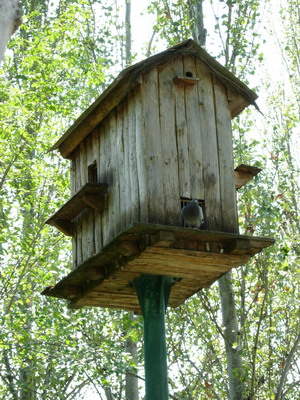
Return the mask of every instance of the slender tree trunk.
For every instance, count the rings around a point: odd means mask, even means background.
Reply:
[[[206,40],[206,36],[207,32],[205,28],[204,28],[203,7],[203,0],[196,0],[192,6],[191,15],[192,19],[194,22],[194,28],[192,33],[193,37],[194,40],[201,46],[205,46]]]
[[[231,273],[228,273],[218,280],[222,311],[225,344],[228,376],[229,380],[229,393],[228,400],[241,400],[245,398],[244,393],[242,358],[240,354],[239,332],[232,283]]]
[[[287,375],[291,367],[292,361],[299,346],[300,342],[300,331],[299,333],[292,347],[292,348],[285,361],[285,365],[282,372],[278,386],[276,391],[275,400],[279,400],[283,399],[283,387],[286,381],[287,377]]]
[[[132,61],[132,57],[131,42],[132,42],[131,37],[131,0],[125,0],[125,48],[126,66],[130,65]]]
[[[131,369],[131,371],[127,371],[126,374],[126,386],[125,390],[126,394],[126,400],[139,400],[138,383],[138,379],[134,373],[138,372]],[[137,356],[137,344],[130,339],[126,339],[126,351],[131,355],[132,359],[137,366],[138,361]]]
[[[105,395],[107,400],[114,400],[112,395],[110,387],[105,387],[104,389]]]
[[[19,26],[21,22],[21,11],[19,5],[19,0],[0,0],[0,63],[1,63],[5,50],[7,43],[12,35]]]

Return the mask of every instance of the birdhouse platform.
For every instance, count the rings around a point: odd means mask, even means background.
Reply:
[[[262,237],[246,236],[232,233],[208,231],[144,223],[134,223],[126,229],[94,256],[85,261],[54,286],[47,287],[41,294],[69,300],[71,308],[80,308],[86,306],[94,306],[123,309],[140,312],[140,306],[133,282],[135,278],[147,274],[170,276],[174,278],[169,300],[169,306],[176,307],[183,303],[186,299],[203,288],[209,287],[213,282],[233,268],[243,265],[254,255],[274,243],[274,239]]]

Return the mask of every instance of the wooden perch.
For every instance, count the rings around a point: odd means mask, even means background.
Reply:
[[[85,208],[89,206],[93,208],[93,209],[102,210],[105,208],[105,202],[103,197],[106,192],[108,185],[101,183],[87,183],[68,201],[54,214],[45,222],[48,224],[54,226],[62,232],[68,236],[72,236],[74,231],[74,225],[71,221],[82,212]]]
[[[237,190],[252,180],[254,176],[256,176],[261,170],[260,168],[247,165],[243,164],[240,164],[239,166],[235,168],[234,172],[235,182],[235,186]]]

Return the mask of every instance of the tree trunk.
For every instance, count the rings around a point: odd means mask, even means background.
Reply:
[[[19,5],[19,0],[0,0],[0,63],[2,61],[6,46],[11,36],[19,26],[21,23],[21,11]]]
[[[105,387],[104,389],[105,395],[107,400],[114,400],[112,395],[111,390],[109,387]]]
[[[205,28],[204,27],[203,8],[202,3],[203,5],[203,0],[196,0],[193,6],[192,17],[193,22],[194,20],[194,28],[192,33],[193,37],[194,40],[201,46],[205,46],[206,40],[206,36],[207,32]]]
[[[244,393],[242,359],[240,354],[239,333],[236,311],[233,290],[231,273],[228,273],[218,280],[220,295],[222,309],[222,313],[224,332],[225,347],[226,351],[227,367],[229,382],[229,400],[241,400],[245,398]]]
[[[132,61],[131,42],[132,42],[131,37],[131,0],[126,0],[125,3],[125,44],[126,50],[125,54],[126,60],[126,66],[130,65]]]
[[[135,374],[138,371],[131,369],[131,371],[128,370],[126,373],[126,389],[125,387],[126,400],[139,400],[138,383],[138,379]],[[131,355],[132,359],[137,366],[138,361],[137,356],[137,344],[134,342],[129,338],[126,341],[126,351]]]

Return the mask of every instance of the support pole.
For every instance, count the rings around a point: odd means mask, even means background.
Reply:
[[[143,275],[133,281],[136,289],[144,320],[144,351],[145,373],[146,400],[168,400],[167,354],[166,347],[165,322],[165,316],[171,287],[174,283],[175,279],[167,276],[151,275]]]

